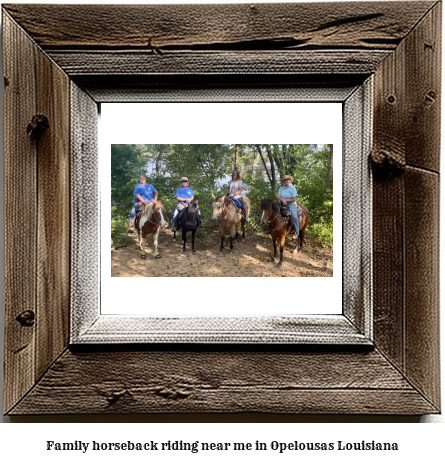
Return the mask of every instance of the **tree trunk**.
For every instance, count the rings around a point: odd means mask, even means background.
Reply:
[[[163,149],[160,149],[160,150],[156,158],[155,163],[155,176],[158,177],[160,176],[160,169],[161,169],[160,165],[160,161],[163,153]]]
[[[238,163],[239,149],[239,145],[236,145],[235,159],[234,168],[236,170],[238,170]]]
[[[324,200],[326,200],[328,191],[332,189],[333,177],[333,149],[332,144],[327,144],[327,149],[330,153],[328,168],[326,177],[324,195]]]
[[[268,152],[268,156],[270,164],[270,172],[267,166],[267,165],[263,155],[262,150],[260,145],[255,145],[263,163],[266,173],[272,188],[275,192],[276,188],[276,178],[274,162],[273,158],[270,152],[269,150]]]

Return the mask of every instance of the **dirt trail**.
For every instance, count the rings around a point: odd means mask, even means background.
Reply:
[[[332,249],[323,248],[309,239],[305,243],[302,252],[292,254],[295,243],[294,238],[287,238],[283,258],[283,266],[279,267],[271,261],[271,255],[273,248],[271,238],[262,236],[258,234],[248,235],[244,241],[239,238],[234,243],[233,254],[228,254],[228,238],[225,244],[226,248],[223,254],[219,254],[220,240],[218,231],[207,232],[204,238],[196,238],[195,246],[197,253],[192,255],[191,248],[191,236],[189,232],[186,252],[182,253],[181,233],[177,234],[177,243],[172,243],[173,233],[169,231],[161,231],[159,238],[158,250],[163,258],[156,260],[153,253],[152,238],[149,239],[149,245],[146,249],[147,258],[144,262],[140,257],[140,250],[134,234],[134,243],[117,249],[111,248],[111,277],[173,277],[177,276],[200,277],[225,277],[230,276],[253,277],[328,277],[333,276],[333,262]]]

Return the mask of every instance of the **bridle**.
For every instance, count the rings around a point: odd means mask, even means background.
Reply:
[[[280,213],[280,207],[274,203],[272,203],[272,208],[271,212],[270,212],[265,224],[260,224],[260,225],[263,229],[267,228],[269,233],[271,233],[281,228],[284,224],[288,222],[287,220],[286,220],[280,224],[276,225],[273,229],[270,228],[270,224],[277,219],[277,218]],[[277,212],[275,216],[272,220],[270,220],[270,216],[274,214],[274,208],[277,207]]]
[[[219,215],[217,220],[215,221],[221,221],[221,219],[226,219],[223,217],[223,213],[225,209],[224,200],[222,197],[218,202],[216,201],[213,202],[216,203],[220,204],[219,211]]]
[[[154,225],[160,225],[161,220],[161,216],[159,213],[159,220],[158,222],[154,222],[149,218],[147,218],[147,221]],[[151,217],[152,219],[156,212],[157,213],[159,212],[155,211],[155,207],[153,205],[153,209]]]

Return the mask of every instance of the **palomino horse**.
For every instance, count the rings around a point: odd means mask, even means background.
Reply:
[[[187,231],[192,231],[192,253],[195,254],[196,253],[195,246],[195,236],[198,225],[199,209],[197,200],[190,203],[182,212],[178,213],[179,217],[177,220],[177,227],[182,229],[183,248],[182,252],[185,253],[186,249]],[[173,242],[176,242],[176,230],[174,234]],[[174,207],[171,214],[174,215]]]
[[[228,197],[216,197],[212,194],[214,200],[212,205],[213,209],[212,220],[216,222],[219,220],[220,224],[221,242],[220,253],[223,253],[224,246],[225,230],[230,228],[230,249],[229,253],[231,253],[233,248],[233,241],[238,235],[237,226],[241,223],[242,233],[242,238],[245,239],[245,234],[247,226],[242,224],[243,215],[239,213],[238,209],[232,200]],[[243,200],[246,208],[247,220],[250,212],[250,202],[247,197],[243,196]]]
[[[277,239],[280,239],[280,260],[277,266],[282,266],[283,258],[283,252],[286,235],[296,231],[290,217],[282,217],[279,206],[269,199],[262,199],[260,207],[261,213],[261,224],[269,235],[271,233],[274,250],[272,261],[274,261],[277,256]],[[299,235],[296,242],[294,253],[302,249],[304,235],[308,222],[309,211],[303,206],[297,204],[297,209],[299,220]]]
[[[140,217],[136,218],[135,225],[137,231],[139,243],[142,252],[141,257],[142,260],[146,260],[145,247],[148,241],[148,235],[153,234],[155,253],[156,259],[162,258],[158,251],[158,238],[161,227],[166,227],[165,214],[165,209],[161,198],[161,201],[153,201],[153,203],[146,205],[144,210]]]

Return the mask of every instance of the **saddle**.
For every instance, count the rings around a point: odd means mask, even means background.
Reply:
[[[246,206],[243,200],[243,197],[239,197],[241,198],[236,199],[240,204],[241,206],[241,213],[244,217],[244,214],[242,210],[242,207],[246,208]],[[236,202],[235,199],[235,198],[229,198],[233,203],[234,205],[237,209],[237,211],[240,207],[238,207]]]
[[[141,203],[138,203],[137,207],[136,205],[136,216],[139,217],[141,215],[145,208],[145,205]]]
[[[291,211],[290,207],[282,205],[280,205],[280,212],[282,216],[286,218],[291,217]]]

